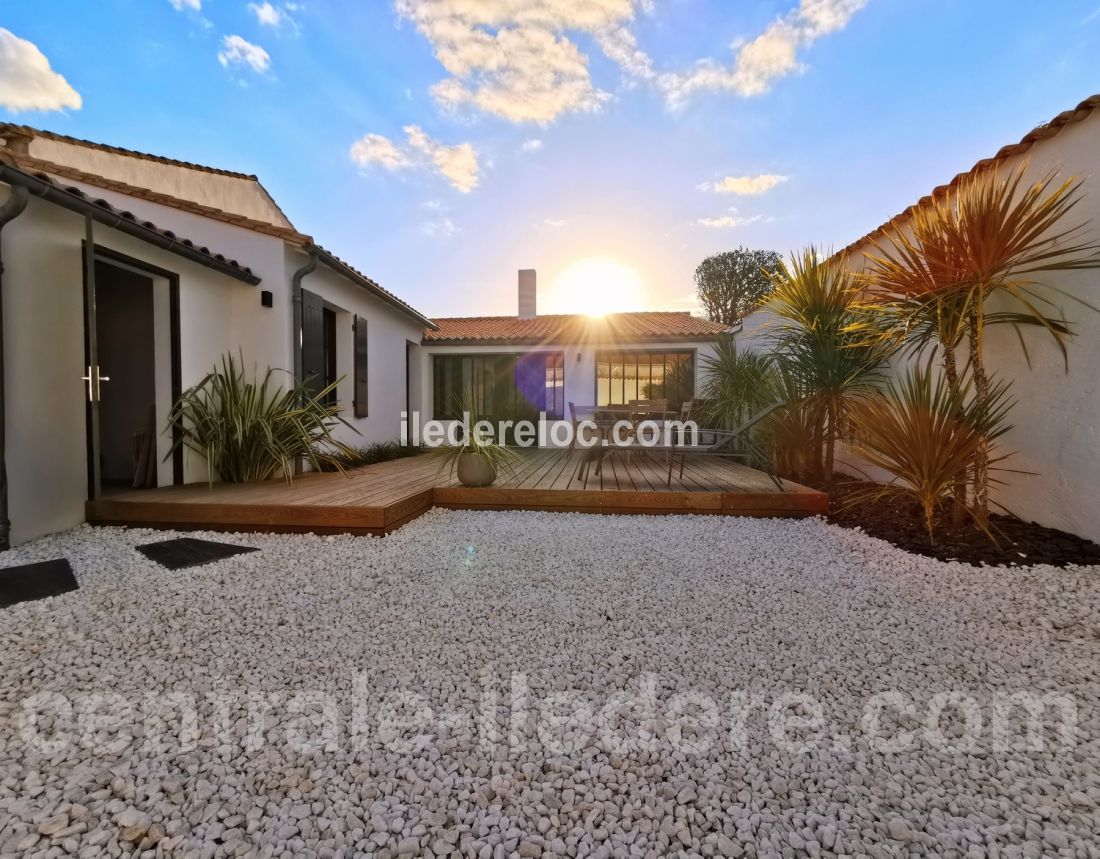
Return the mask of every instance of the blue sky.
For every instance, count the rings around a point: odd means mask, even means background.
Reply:
[[[632,309],[691,308],[692,270],[705,255],[741,244],[787,251],[810,243],[840,248],[981,158],[1100,89],[1100,0],[1036,3],[1029,0],[552,0],[268,0],[97,0],[95,4],[43,0],[4,4],[0,17],[0,117],[98,141],[257,174],[299,228],[432,315],[514,313],[516,268],[538,268],[541,309],[585,310],[554,287],[563,271],[580,260],[607,256],[636,271],[642,290]]]

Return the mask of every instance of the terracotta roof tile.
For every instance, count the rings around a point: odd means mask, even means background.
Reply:
[[[936,187],[931,193],[861,238],[839,251],[838,256],[847,255],[869,242],[883,237],[891,225],[904,220],[920,207],[946,195],[967,177],[995,167],[1009,158],[1026,153],[1038,142],[1054,137],[1066,127],[1086,119],[1100,107],[1100,93],[1086,99],[1072,109],[1061,113],[1048,122],[1037,127],[1024,136],[1020,142],[1004,146],[992,157],[980,160],[970,169],[956,175],[949,183]]]
[[[435,318],[437,330],[424,332],[424,343],[524,345],[554,344],[561,345],[592,342],[625,343],[714,339],[731,331],[730,327],[693,316],[686,312],[639,312],[609,314],[603,317],[591,317],[584,315],[545,315],[528,318],[495,316],[491,317]]]

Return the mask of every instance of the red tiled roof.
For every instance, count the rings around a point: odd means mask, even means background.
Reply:
[[[423,343],[522,345],[595,343],[626,343],[672,341],[710,340],[730,332],[730,327],[693,316],[686,312],[638,312],[609,314],[602,317],[591,317],[579,314],[567,315],[545,315],[528,318],[495,316],[491,317],[435,318],[437,329],[424,332]]]
[[[854,251],[866,243],[881,238],[892,224],[903,221],[917,209],[935,199],[943,197],[956,187],[967,177],[995,167],[1010,157],[1025,154],[1037,143],[1054,137],[1066,127],[1084,120],[1100,107],[1100,93],[1084,100],[1074,108],[1064,112],[1029,132],[1017,143],[1004,146],[992,157],[981,160],[968,170],[958,174],[947,184],[936,187],[932,192],[869,233],[838,252],[837,256],[842,257]]]

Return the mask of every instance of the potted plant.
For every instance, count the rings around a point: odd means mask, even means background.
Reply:
[[[457,400],[458,410],[465,418],[461,442],[453,445],[442,445],[433,449],[433,454],[441,458],[440,469],[449,468],[452,476],[456,471],[460,484],[470,487],[482,487],[492,485],[501,471],[511,471],[518,454],[492,437],[492,433],[486,433],[479,427],[480,419],[477,400],[471,388],[466,388]]]

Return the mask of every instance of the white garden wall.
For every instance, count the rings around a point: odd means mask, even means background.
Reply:
[[[1001,378],[1010,379],[1017,404],[1012,413],[1013,430],[1003,439],[1004,448],[1017,452],[1004,466],[1032,473],[1000,475],[1006,484],[996,489],[994,499],[1018,516],[1100,541],[1100,314],[1049,289],[1042,293],[1065,313],[1077,335],[1069,345],[1069,372],[1065,370],[1061,353],[1046,334],[1027,330],[1024,335],[1031,358],[1030,367],[1013,330],[1007,327],[987,331],[987,366]],[[1100,116],[1095,115],[1064,128],[1055,136],[1036,143],[1027,154],[1030,175],[1037,177],[1053,167],[1064,177],[1078,175],[1085,179],[1083,201],[1067,218],[1067,223],[1088,222],[1087,238],[1100,244]],[[1046,278],[1050,285],[1100,308],[1100,270],[1056,274]],[[1004,161],[1001,172],[1017,168],[1022,160],[1018,157]],[[852,264],[858,266],[866,245],[853,254]]]

